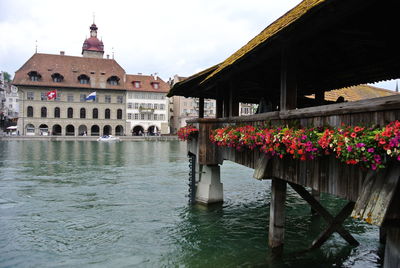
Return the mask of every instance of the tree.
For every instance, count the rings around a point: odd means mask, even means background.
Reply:
[[[10,74],[7,72],[2,72],[3,74],[4,80],[7,82],[11,82],[12,78]]]

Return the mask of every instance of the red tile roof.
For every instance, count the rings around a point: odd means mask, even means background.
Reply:
[[[126,87],[125,85],[126,90],[133,91],[137,91],[156,92],[167,93],[170,89],[169,85],[165,82],[159,77],[158,76],[155,80],[155,77],[151,75],[127,75],[126,78]],[[134,82],[137,81],[141,82],[141,87],[139,88],[135,88],[133,82]],[[155,89],[153,86],[154,83],[159,83],[159,88]]]
[[[13,85],[63,87],[86,88],[103,89],[110,89],[125,90],[125,70],[113,59],[94,58],[82,57],[59,55],[36,53],[18,70],[16,72],[13,81]],[[30,71],[35,71],[42,76],[39,81],[31,81],[28,75]],[[107,79],[112,76],[116,76],[120,78],[119,85],[114,86],[107,83]],[[79,84],[78,77],[83,74],[87,75],[90,79],[90,84]],[[58,73],[64,77],[63,82],[53,82],[51,75],[55,73]]]

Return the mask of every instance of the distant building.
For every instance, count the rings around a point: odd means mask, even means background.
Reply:
[[[16,73],[12,84],[19,87],[20,110],[18,128],[22,135],[65,135],[69,136],[88,135],[94,136],[105,135],[131,135],[136,127],[142,127],[141,133],[160,133],[164,134],[169,133],[168,122],[168,101],[165,96],[169,89],[168,85],[161,79],[152,76],[138,75],[127,75],[125,71],[114,59],[104,58],[104,43],[97,38],[97,26],[93,23],[90,27],[90,37],[85,40],[82,47],[82,57],[67,56],[63,51],[58,55],[35,53]],[[48,98],[47,93],[56,92],[55,99]],[[128,103],[138,105],[137,109],[128,107]],[[86,98],[95,94],[95,99]],[[139,82],[139,88],[135,87]]]
[[[170,133],[168,116],[169,112],[169,101],[166,95],[169,90],[169,85],[156,75],[127,75],[126,79],[127,99],[127,105],[126,109],[127,113],[127,127],[129,128],[132,135],[151,135],[168,134]]]
[[[179,128],[185,126],[187,120],[193,119],[198,117],[199,107],[199,98],[187,98],[180,96],[172,96],[172,109],[170,122],[171,128],[171,133],[176,133]],[[215,100],[211,99],[204,99],[204,117],[209,118],[214,118],[216,111],[216,104]],[[182,81],[187,78],[176,75],[175,74],[174,78],[170,78],[169,81],[170,86],[172,86],[176,83]]]

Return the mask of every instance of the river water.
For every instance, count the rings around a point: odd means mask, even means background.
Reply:
[[[364,267],[381,267],[381,246],[378,241],[378,228],[351,220],[346,221],[345,228],[349,230],[361,244],[357,249],[349,246],[338,235],[334,235],[321,249],[306,253],[302,252],[325,226],[319,218],[310,218],[310,207],[289,188],[286,211],[285,252],[282,260],[272,260],[267,244],[267,235],[269,215],[270,182],[252,179],[252,170],[227,161],[222,165],[221,175],[224,186],[224,204],[219,206],[205,207],[188,205],[188,162],[185,143],[176,141],[168,142],[131,142],[107,143],[71,141],[56,142],[44,141],[2,141],[0,148],[0,267]],[[338,212],[339,207],[344,205],[345,201],[323,195],[322,202],[332,212]]]

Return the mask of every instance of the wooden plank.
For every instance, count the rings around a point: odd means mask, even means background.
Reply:
[[[271,167],[270,156],[266,155],[267,154],[263,154],[257,159],[257,163],[256,163],[253,175],[253,177],[259,180],[264,179],[266,179],[268,174],[268,169],[272,168]],[[269,167],[268,165],[269,163]]]
[[[384,263],[384,268],[396,268],[400,267],[400,228],[398,227],[391,227],[387,229],[387,233],[385,250]]]
[[[204,99],[205,98],[201,97],[199,99],[199,118],[204,118]]]
[[[384,220],[387,211],[391,202],[400,179],[400,164],[393,164],[388,167],[387,170],[381,170],[380,172],[374,173],[370,172],[365,180],[362,191],[357,200],[355,209],[352,214],[353,218],[362,219],[369,223],[381,226]]]
[[[279,255],[282,253],[284,241],[285,212],[286,190],[286,182],[282,180],[276,179],[272,179],[271,190],[270,216],[269,227],[269,245],[275,255]]]
[[[280,111],[285,111],[297,108],[297,83],[295,62],[295,53],[293,53],[292,48],[285,47],[282,49],[281,60],[281,75],[280,98]]]
[[[353,202],[348,202],[346,205],[332,221],[326,230],[319,235],[312,243],[310,249],[313,249],[321,247],[329,238],[333,233],[333,232],[337,231],[342,235],[339,231],[340,228],[343,228],[342,224],[346,218],[350,215],[353,209],[355,203]],[[358,246],[359,244],[349,233],[349,236],[341,236],[349,243],[354,246]]]
[[[301,186],[289,182],[289,184],[303,199],[309,203],[312,208],[320,215],[331,225],[336,224],[334,229],[334,230],[338,232],[349,244],[357,246],[359,244],[350,233],[341,226],[334,223],[338,222],[337,221],[313,196],[306,190]],[[350,211],[347,216],[349,216],[354,206],[354,202],[349,202],[353,204]],[[339,213],[342,218],[343,215]],[[347,205],[346,207],[345,206],[347,212]]]

